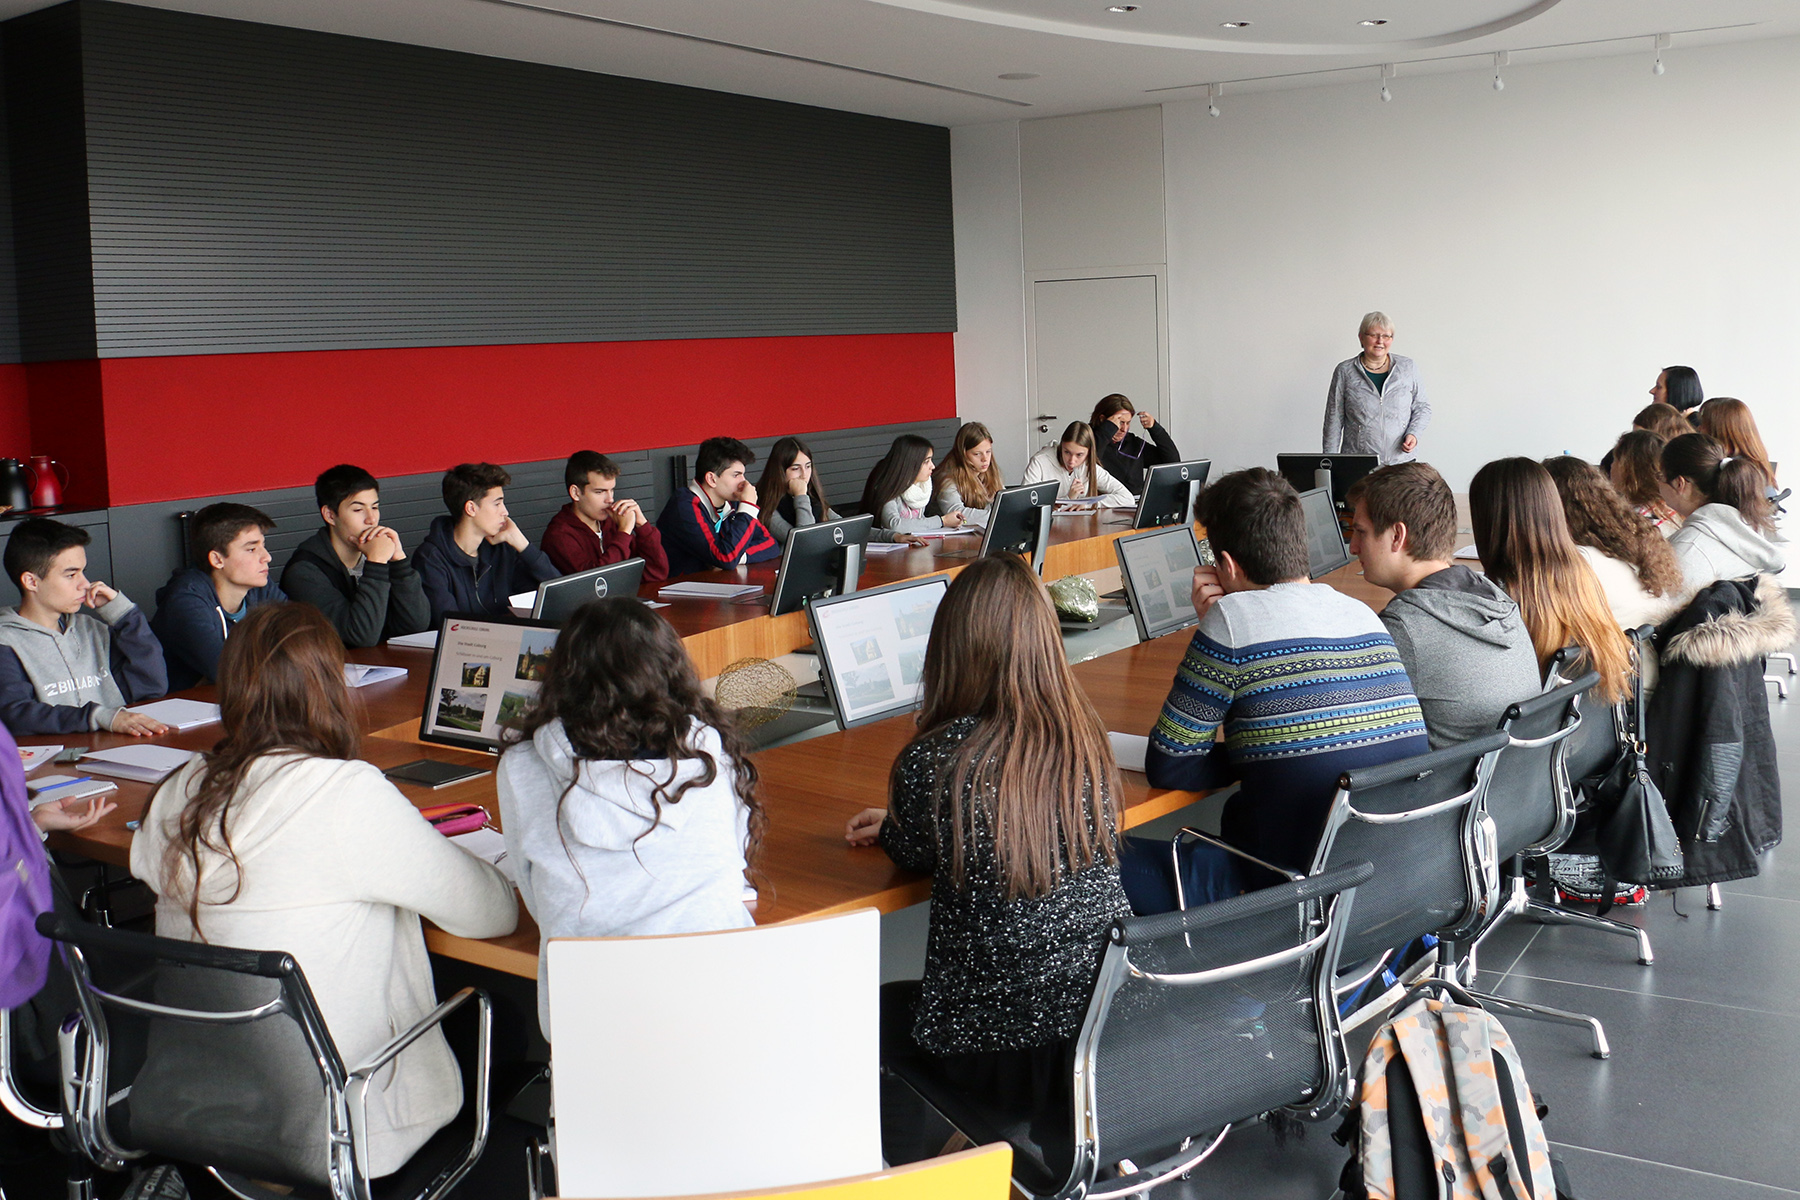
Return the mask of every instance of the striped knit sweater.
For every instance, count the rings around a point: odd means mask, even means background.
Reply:
[[[1219,788],[1235,780],[1243,785],[1223,811],[1224,838],[1257,856],[1302,871],[1309,866],[1339,776],[1347,770],[1425,753],[1429,748],[1422,712],[1395,646],[1376,613],[1365,604],[1325,586],[1298,582],[1224,596],[1199,624],[1152,735],[1145,769],[1153,786],[1192,790]],[[1226,732],[1222,742],[1214,740],[1221,724]]]

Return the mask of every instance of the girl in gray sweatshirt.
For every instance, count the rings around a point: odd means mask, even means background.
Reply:
[[[710,931],[751,926],[755,896],[745,878],[763,827],[752,768],[730,720],[704,693],[675,629],[634,599],[619,598],[585,605],[562,627],[539,694],[501,760],[497,783],[502,822],[517,886],[545,941],[554,937],[609,937]],[[546,1039],[551,1036],[546,956],[539,950],[539,1017]]]

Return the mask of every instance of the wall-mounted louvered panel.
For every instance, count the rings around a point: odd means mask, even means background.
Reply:
[[[565,69],[90,0],[80,0],[98,345],[105,357],[232,351],[944,331],[956,324],[947,129]]]
[[[10,169],[0,169],[0,362],[13,363],[20,361],[15,275],[15,265]],[[3,81],[0,81],[0,164],[10,164],[4,106],[5,98]],[[0,70],[3,70],[4,54],[0,49]]]

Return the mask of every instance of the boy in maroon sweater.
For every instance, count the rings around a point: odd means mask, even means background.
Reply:
[[[586,449],[571,455],[565,468],[565,482],[570,500],[550,521],[540,540],[541,548],[562,573],[571,574],[636,557],[645,559],[643,583],[658,583],[668,578],[669,566],[658,529],[647,520],[636,500],[614,497],[620,469],[606,455]]]

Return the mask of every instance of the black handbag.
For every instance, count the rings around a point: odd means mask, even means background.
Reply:
[[[1613,880],[1653,886],[1679,879],[1684,871],[1683,851],[1663,796],[1651,777],[1645,740],[1643,674],[1641,667],[1635,674],[1630,738],[1606,773],[1595,780],[1583,781],[1592,806],[1594,847],[1606,876]]]

